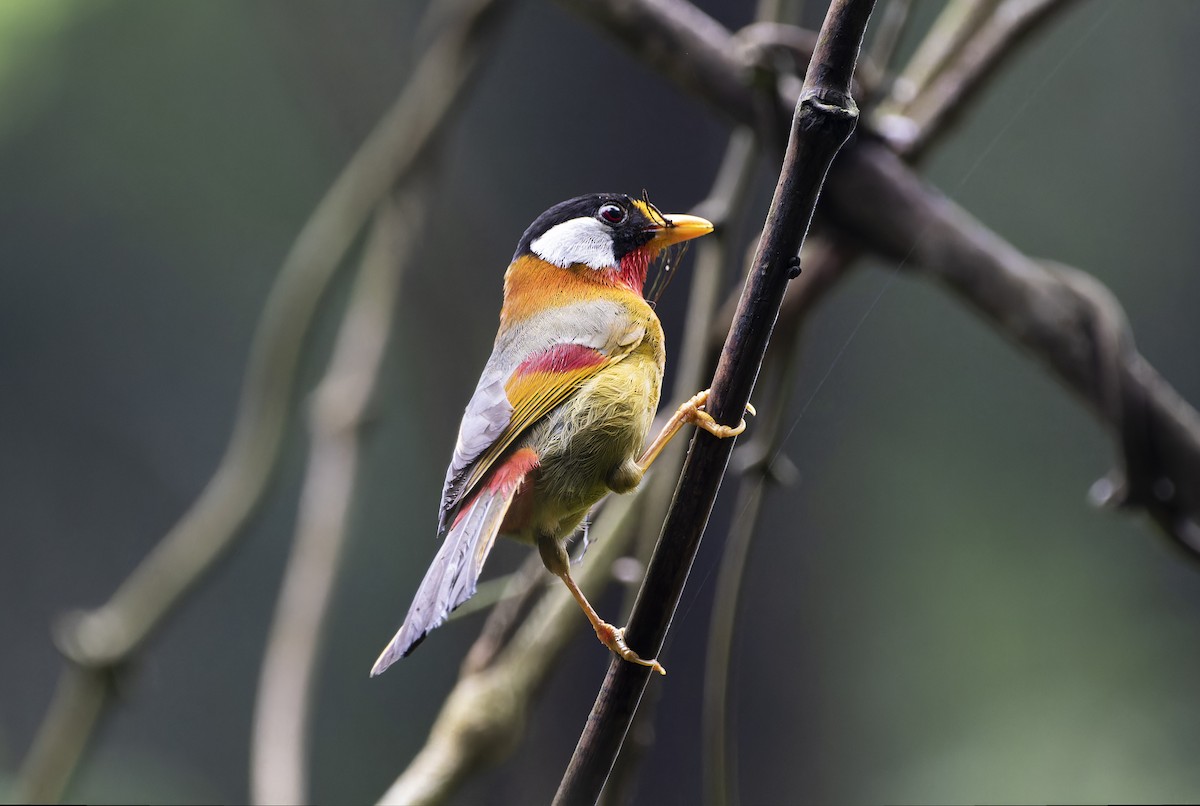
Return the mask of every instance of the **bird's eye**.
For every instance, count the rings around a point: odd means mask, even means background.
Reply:
[[[600,219],[605,222],[612,225],[617,225],[623,222],[626,216],[625,210],[619,205],[612,203],[607,203],[600,207],[597,214]]]

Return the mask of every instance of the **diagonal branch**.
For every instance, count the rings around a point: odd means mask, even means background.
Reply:
[[[963,101],[979,95],[976,89],[992,76],[1004,57],[1012,52],[1015,44],[1035,30],[1050,17],[1070,6],[1070,0],[1006,0],[979,21],[977,30],[959,44],[957,52],[947,55],[945,64],[921,86],[896,80],[897,95],[903,86],[920,91],[908,102],[880,109],[887,130],[896,134],[892,145],[907,157],[914,160],[927,149],[934,137],[943,133],[956,118],[962,115],[967,106]],[[891,116],[899,116],[906,123],[897,126]]]
[[[691,289],[683,340],[671,400],[687,400],[711,375],[716,351],[710,347],[709,335],[722,284],[736,267],[746,262],[731,236],[750,192],[760,148],[752,132],[743,127],[731,133],[727,149],[708,196],[695,210],[715,225],[714,236],[700,240],[692,272]],[[656,462],[654,474],[646,482],[646,505],[638,531],[637,560],[644,566],[652,554],[660,525],[670,505],[684,458],[685,442],[673,439]],[[658,698],[645,698],[621,755],[604,788],[600,803],[605,804],[627,803],[641,763],[654,741],[655,731],[640,730],[639,725],[652,726]],[[623,610],[627,613],[635,600],[637,591],[631,583]]]
[[[777,187],[732,330],[726,340],[707,406],[717,422],[737,422],[747,406],[791,272],[791,263],[799,251],[830,163],[855,127],[858,111],[849,94],[853,71],[874,0],[835,0],[829,8],[796,109]],[[660,538],[630,618],[627,640],[654,655],[660,651],[714,502],[733,444],[700,433],[694,440]],[[594,804],[613,765],[649,677],[649,669],[614,658],[556,796],[556,804]]]
[[[307,770],[313,697],[322,632],[345,542],[358,465],[358,431],[372,396],[395,309],[401,272],[411,255],[424,218],[424,174],[412,170],[398,184],[397,199],[381,198],[326,376],[317,388],[310,420],[312,435],[310,458],[302,490],[294,544],[286,568],[260,674],[251,752],[251,791],[255,803],[301,803],[309,801]],[[402,97],[418,99],[408,109],[408,127],[433,133],[443,131],[487,50],[488,38],[470,35],[480,19],[494,8],[493,0],[463,2],[434,4],[425,19],[446,15],[442,33],[422,58]]]
[[[395,310],[401,272],[411,256],[425,213],[418,182],[395,201],[381,201],[327,371],[313,397],[310,458],[302,490],[295,539],[285,573],[264,655],[255,707],[251,751],[251,791],[253,803],[308,803],[308,761],[311,713],[323,628],[348,531],[348,521],[358,470],[359,432],[373,394]]]
[[[887,106],[895,105],[895,111],[901,113],[945,71],[957,55],[963,51],[970,39],[996,12],[1001,0],[949,0],[940,11],[903,69],[896,77]]]
[[[1103,347],[1096,335],[1107,305],[1090,305],[1099,295],[1080,296],[947,199],[926,186],[883,141],[862,134],[842,151],[821,208],[865,249],[904,260],[912,270],[936,276],[990,320],[997,330],[1020,344],[1076,392],[1120,438],[1126,477],[1103,501],[1143,507],[1178,545],[1200,555],[1200,416],[1132,347],[1132,338],[1119,340],[1129,347],[1123,358],[1107,365],[1098,359]],[[579,11],[594,19],[652,67],[733,120],[748,126],[761,126],[763,117],[754,110],[754,89],[735,80],[747,70],[733,54],[738,53],[733,35],[684,0],[623,0],[619,3],[590,3]],[[582,0],[560,0],[575,8]],[[1119,412],[1114,400],[1126,401]],[[759,130],[767,143],[771,133]]]
[[[943,284],[990,322],[1000,332],[1032,353],[1079,397],[1115,435],[1124,455],[1125,471],[1094,490],[1097,502],[1143,508],[1179,546],[1200,555],[1200,417],[1136,350],[1119,304],[1097,279],[1076,270],[1052,270],[1026,256],[921,181],[887,147],[862,139],[853,160],[839,161],[827,197],[835,221],[878,252],[899,260]]]

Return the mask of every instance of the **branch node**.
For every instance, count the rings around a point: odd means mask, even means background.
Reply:
[[[787,266],[788,279],[793,280],[799,277],[802,272],[801,258],[800,255],[796,255],[789,259]]]
[[[856,121],[859,114],[858,106],[850,94],[841,90],[827,86],[818,85],[811,88],[805,89],[800,96],[800,103],[836,118]]]

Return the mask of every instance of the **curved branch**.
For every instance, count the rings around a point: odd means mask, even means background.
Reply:
[[[461,82],[466,76],[454,69],[459,50],[491,31],[498,9],[509,0],[467,0],[460,26],[447,26],[416,68],[412,81],[344,169],[306,222],[282,264],[255,333],[232,434],[221,461],[199,498],[117,589],[107,603],[93,611],[72,613],[57,625],[54,639],[69,663],[43,723],[23,763],[14,794],[18,800],[52,801],[58,799],[87,747],[91,735],[109,700],[108,678],[132,657],[231,546],[260,502],[272,476],[284,433],[292,415],[291,403],[300,357],[320,302],[345,255],[378,201],[422,159],[456,96],[445,90],[448,76]]]
[[[326,375],[318,386],[311,415],[310,460],[302,489],[295,541],[286,568],[264,656],[254,717],[251,753],[251,792],[255,803],[303,803],[309,800],[307,773],[311,703],[324,622],[347,533],[347,521],[355,485],[358,460],[357,432],[372,395],[395,309],[401,272],[413,249],[414,238],[424,219],[421,182],[410,172],[398,200],[381,199]],[[409,110],[408,126],[434,133],[443,131],[488,43],[479,36],[468,36],[481,14],[489,10],[493,0],[466,5],[456,3],[442,34],[422,59],[404,94],[425,102]],[[435,16],[447,10],[436,4],[428,14]]]
[[[401,272],[411,253],[414,233],[421,227],[424,209],[415,188],[394,203],[385,200],[380,205],[325,378],[318,385],[311,415],[310,460],[303,485],[294,544],[284,576],[264,655],[254,715],[251,749],[251,792],[253,803],[304,803],[308,801],[307,763],[311,706],[322,629],[347,535],[347,522],[357,474],[359,429],[373,393],[395,309]]]
[[[1124,473],[1093,490],[1098,502],[1143,508],[1179,546],[1200,555],[1200,416],[1137,352],[1118,302],[1096,279],[1077,270],[1053,271],[1030,259],[917,178],[887,147],[864,139],[853,160],[839,161],[828,194],[837,222],[876,251],[903,262],[905,266],[939,281],[992,323],[996,329],[1029,351],[1057,375],[1114,432],[1124,457]]]

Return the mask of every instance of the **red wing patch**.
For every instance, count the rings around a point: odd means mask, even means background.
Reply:
[[[528,358],[518,366],[512,376],[513,380],[525,375],[539,372],[556,373],[569,373],[594,367],[605,362],[607,358],[595,349],[582,344],[557,344],[542,352]]]

